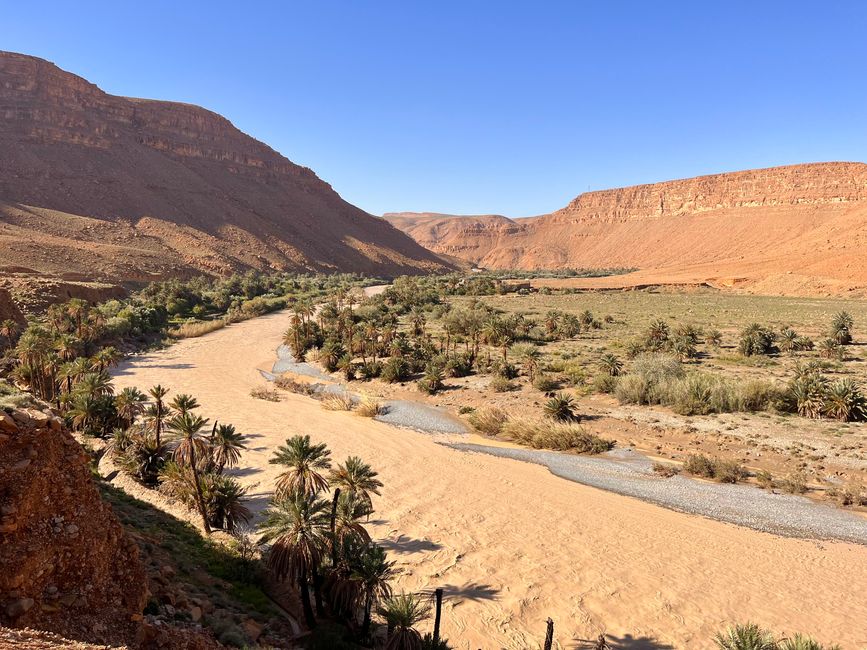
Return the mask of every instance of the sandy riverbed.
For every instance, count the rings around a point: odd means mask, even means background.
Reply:
[[[243,459],[238,478],[252,487],[255,510],[265,506],[277,469],[267,463],[275,446],[294,433],[306,433],[328,444],[338,461],[354,453],[374,464],[386,484],[371,528],[375,537],[382,539],[404,570],[399,585],[413,590],[443,586],[448,593],[443,629],[456,648],[532,648],[540,646],[547,616],[555,620],[555,637],[561,648],[582,647],[578,641],[606,632],[617,648],[709,648],[711,634],[731,620],[753,620],[782,632],[800,630],[848,649],[862,647],[867,639],[867,546],[784,538],[665,509],[641,501],[573,483],[552,475],[546,468],[507,458],[467,453],[437,444],[433,437],[344,413],[325,411],[313,399],[289,394],[278,404],[250,398],[250,389],[265,383],[258,371],[271,369],[274,350],[288,324],[287,314],[275,314],[229,327],[123,364],[117,371],[117,386],[162,384],[197,396],[206,415],[233,424],[252,437]]]

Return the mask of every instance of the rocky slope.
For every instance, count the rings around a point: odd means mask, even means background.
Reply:
[[[386,275],[442,270],[447,264],[386,223],[347,203],[311,170],[297,165],[239,130],[223,117],[194,105],[110,96],[94,85],[41,59],[0,51],[0,273],[35,273],[73,280],[142,281],[170,275],[189,275],[196,272],[223,273],[244,268],[355,271]]]
[[[148,578],[136,543],[127,535],[109,505],[103,501],[91,477],[87,455],[52,414],[34,409],[0,410],[0,647],[78,647],[65,640],[134,648],[179,648],[201,650],[219,647],[210,635],[199,630],[150,625],[142,615],[149,597]],[[59,639],[38,633],[16,632],[6,628],[31,628],[63,636]]]
[[[406,217],[392,219],[392,223],[438,253],[457,256],[487,268],[552,269],[566,267],[638,267],[641,272],[604,282],[621,285],[663,282],[708,282],[722,286],[739,286],[772,293],[867,292],[867,261],[859,252],[867,242],[867,165],[860,163],[818,163],[723,174],[582,194],[560,211],[530,219],[483,221],[476,217]]]

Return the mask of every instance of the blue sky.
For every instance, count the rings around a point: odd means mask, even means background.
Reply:
[[[583,2],[421,2],[329,1],[281,2],[52,2],[0,0],[0,48],[42,56],[116,94],[191,102],[223,114],[244,130],[330,182],[345,198],[371,212],[407,210],[526,216],[556,210],[582,191],[741,169],[823,160],[867,160],[867,1]]]

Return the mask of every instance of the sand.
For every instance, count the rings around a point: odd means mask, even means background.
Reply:
[[[683,513],[557,478],[545,468],[511,459],[463,452],[437,444],[437,437],[397,428],[346,413],[325,411],[310,398],[288,394],[277,404],[250,398],[250,389],[265,384],[258,370],[269,370],[289,316],[281,312],[229,327],[126,362],[117,370],[117,385],[146,387],[159,382],[176,392],[191,392],[201,401],[204,414],[232,424],[252,438],[237,477],[252,489],[254,510],[265,506],[278,469],[267,462],[274,448],[287,437],[302,432],[328,444],[338,461],[353,453],[372,463],[385,483],[371,526],[372,534],[389,548],[402,569],[397,587],[413,590],[446,588],[443,632],[456,648],[540,648],[547,616],[555,621],[556,648],[575,648],[604,631],[615,648],[710,648],[712,634],[729,622],[751,620],[781,632],[805,631],[826,643],[837,642],[847,649],[863,647],[867,638],[867,546],[784,538]]]

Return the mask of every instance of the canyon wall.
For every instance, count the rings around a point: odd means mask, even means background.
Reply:
[[[118,282],[146,280],[204,272],[217,274],[250,268],[322,271],[353,271],[385,275],[445,270],[449,265],[385,222],[348,203],[310,169],[295,164],[266,145],[241,132],[220,115],[193,105],[111,96],[85,80],[41,59],[0,51],[0,265],[60,277]]]
[[[637,268],[641,271],[595,284],[633,285],[678,282],[701,282],[762,292],[806,295],[867,293],[867,261],[860,252],[867,243],[867,165],[860,163],[818,163],[714,175],[582,194],[561,210],[535,218],[479,223],[478,217],[414,216],[404,214],[392,222],[435,252],[459,257],[479,266],[496,269]]]

